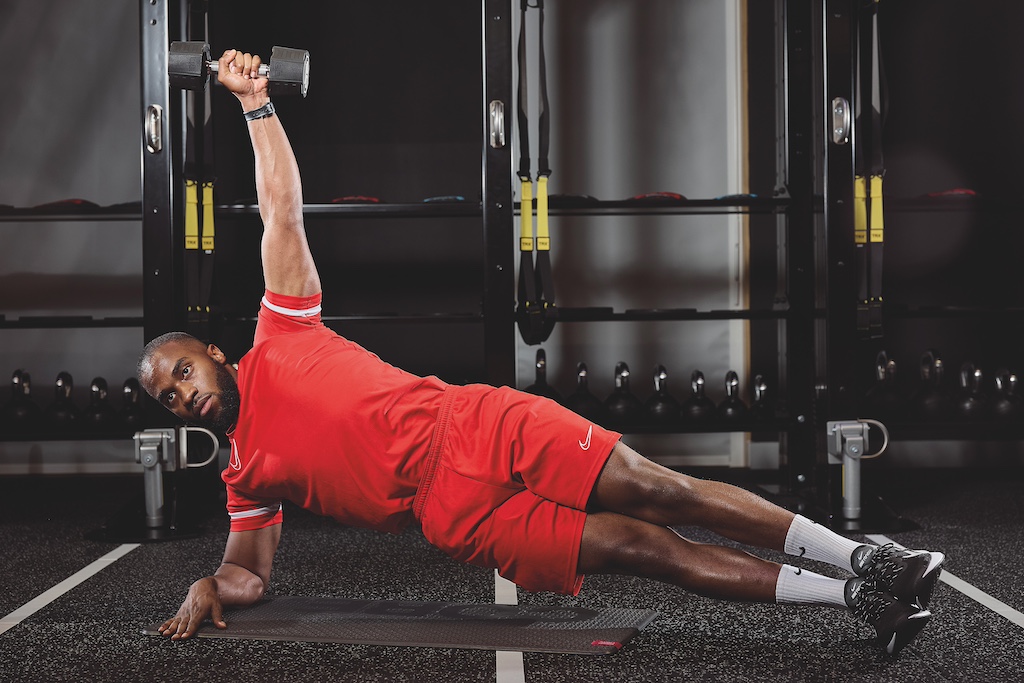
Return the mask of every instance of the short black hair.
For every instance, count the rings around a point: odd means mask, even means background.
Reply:
[[[163,334],[153,339],[146,345],[137,362],[136,371],[137,378],[141,381],[144,369],[149,363],[156,351],[164,345],[171,342],[180,342],[195,343],[206,346],[203,342],[194,336],[184,332],[176,331]]]

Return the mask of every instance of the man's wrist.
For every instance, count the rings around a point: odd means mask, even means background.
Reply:
[[[258,109],[271,101],[267,93],[262,93],[254,95],[249,95],[238,98],[241,104],[243,113]]]
[[[272,102],[268,102],[257,109],[246,111],[243,114],[246,121],[249,122],[275,115],[275,109]]]

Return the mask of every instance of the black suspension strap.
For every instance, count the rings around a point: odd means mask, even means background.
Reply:
[[[857,85],[857,146],[855,184],[855,236],[858,258],[858,328],[864,338],[879,338],[883,336],[882,293],[884,233],[883,180],[885,165],[882,149],[882,137],[884,102],[884,71],[882,67],[878,31],[878,10],[880,0],[865,0],[858,27]]]
[[[536,5],[529,5],[527,0],[521,0],[521,17],[518,50],[519,79],[518,86],[518,117],[520,152],[518,175],[521,182],[521,196],[520,265],[518,291],[517,323],[523,338],[528,344],[539,344],[546,340],[552,332],[557,316],[550,256],[550,237],[548,219],[548,179],[551,174],[548,157],[550,124],[543,38],[544,15],[543,0],[538,0]],[[527,46],[527,10],[531,7],[539,9],[539,79],[540,109],[538,123],[539,147],[536,206],[537,208],[536,265],[534,261],[533,204],[533,187],[530,165]]]
[[[213,141],[210,99],[210,88],[200,91],[187,93],[188,115],[186,134],[186,156],[184,169],[185,189],[185,261],[187,324],[189,332],[200,338],[208,338],[213,284],[215,247]],[[189,24],[190,38],[205,40],[207,32],[207,19],[208,3],[204,0],[194,0],[190,3]]]
[[[548,217],[548,179],[552,173],[549,161],[550,129],[549,102],[548,98],[544,44],[544,0],[537,0],[537,7],[539,11],[539,22],[538,39],[540,109],[538,119],[539,148],[538,152],[537,205],[537,260],[536,267],[538,298],[542,309],[542,342],[549,337],[554,327],[557,316],[552,268],[550,256],[550,241]]]

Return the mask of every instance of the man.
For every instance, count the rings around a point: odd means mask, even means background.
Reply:
[[[320,321],[321,283],[304,233],[300,176],[287,136],[270,103],[258,56],[228,50],[220,57],[218,79],[240,100],[254,151],[260,212],[264,225],[261,249],[266,288],[252,349],[233,367],[220,349],[179,332],[165,335],[149,343],[139,362],[139,378],[149,394],[183,420],[226,431],[232,447],[225,475],[231,524],[223,561],[214,574],[194,582],[177,614],[162,625],[161,633],[174,639],[190,638],[205,619],[224,629],[223,607],[255,603],[265,594],[281,532],[281,503],[284,499],[347,524],[394,532],[418,520],[426,539],[458,560],[493,568],[526,589],[576,594],[586,573],[615,573],[651,578],[720,599],[834,606],[850,611],[874,627],[884,648],[894,656],[918,634],[932,616],[926,607],[944,560],[943,554],[859,544],[737,487],[688,477],[647,460],[619,441],[620,437],[547,400],[507,388],[450,386],[435,377],[417,377],[394,367],[325,327]],[[733,548],[687,541],[670,527],[699,525],[738,542],[830,563],[852,574],[841,580],[770,562]]]

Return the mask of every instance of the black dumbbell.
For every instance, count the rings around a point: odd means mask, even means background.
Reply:
[[[168,73],[171,87],[193,90],[202,90],[206,87],[211,73],[217,73],[219,67],[218,62],[211,59],[210,44],[200,41],[176,41],[171,43],[168,55]],[[308,89],[309,73],[309,53],[305,50],[275,46],[272,49],[270,62],[259,66],[259,75],[269,78],[271,93],[277,95],[300,94],[305,97]]]

